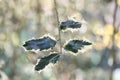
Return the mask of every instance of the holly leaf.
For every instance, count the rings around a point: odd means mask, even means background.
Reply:
[[[22,46],[24,47],[28,50],[34,50],[32,49],[37,50],[39,49],[40,51],[54,47],[56,45],[56,41],[49,37],[50,36],[45,36],[42,38],[38,39],[34,39],[24,42],[26,43]]]
[[[92,45],[92,43],[86,41],[80,40],[73,40],[69,41],[65,46],[64,49],[72,52],[77,53],[79,49],[80,51],[83,47],[84,49],[84,46]]]
[[[72,20],[67,20],[63,22],[61,22],[60,27],[61,30],[64,30],[68,28],[76,29],[81,27],[81,23],[80,22],[76,22]]]
[[[55,64],[58,60],[60,56],[58,53],[53,53],[40,59],[39,60],[37,63],[36,67],[35,65],[35,70],[38,71],[42,70],[43,69],[50,63],[51,63]]]

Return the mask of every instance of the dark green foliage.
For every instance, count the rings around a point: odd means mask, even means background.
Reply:
[[[56,43],[57,42],[50,37],[48,36],[43,36],[43,38],[38,39],[34,39],[24,42],[26,43],[22,46],[24,47],[28,50],[38,50],[42,51],[43,50],[47,50],[47,49],[55,47]],[[62,53],[62,49],[61,51],[57,53],[53,53],[47,56],[40,58],[35,67],[35,70],[38,71],[42,70],[50,63],[51,63],[55,64],[58,60],[60,56],[58,53]],[[79,52],[77,51],[80,50],[85,46],[93,44],[91,43],[86,41],[80,40],[72,40],[66,44],[64,48],[64,49],[75,53]],[[63,22],[62,21],[59,27],[60,30],[64,30],[69,28],[72,29],[79,29],[81,27],[81,23],[80,22],[76,22],[72,20],[67,20]],[[59,34],[59,38],[61,37]],[[60,48],[62,48],[61,45]]]
[[[69,41],[67,45],[65,45],[64,49],[70,51],[75,52],[73,53],[77,53],[79,49],[80,51],[84,46],[91,45],[93,44],[91,43],[86,41],[80,40],[72,40],[70,41]]]
[[[35,65],[35,70],[38,71],[43,69],[50,63],[51,63],[55,64],[58,60],[60,56],[58,53],[53,53],[51,54],[40,59],[40,60],[36,66]]]
[[[33,50],[31,49],[38,50],[39,48],[40,51],[54,47],[56,45],[56,41],[52,39],[48,36],[44,37],[40,39],[35,39],[27,41],[25,43],[23,46],[28,50]]]
[[[80,22],[76,22],[72,20],[67,20],[63,22],[61,22],[60,27],[61,30],[64,30],[68,28],[76,29],[81,27],[81,23]]]

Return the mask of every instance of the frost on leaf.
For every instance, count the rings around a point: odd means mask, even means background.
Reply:
[[[40,51],[48,49],[54,47],[56,45],[56,41],[52,39],[48,36],[44,36],[43,38],[38,39],[34,39],[24,42],[26,43],[22,46],[24,47],[28,50],[38,50],[39,48]]]
[[[35,65],[35,70],[38,71],[42,70],[43,69],[50,63],[51,63],[55,64],[58,60],[60,56],[58,53],[53,53],[49,55],[42,58],[40,58],[40,59],[36,66]]]
[[[60,27],[61,30],[64,30],[68,28],[76,29],[81,27],[81,23],[80,22],[76,22],[72,20],[67,20],[63,22],[61,22]]]
[[[92,43],[86,41],[80,40],[73,40],[69,41],[65,46],[64,49],[72,52],[77,53],[79,49],[80,51],[83,47],[84,49],[84,46],[92,45]]]

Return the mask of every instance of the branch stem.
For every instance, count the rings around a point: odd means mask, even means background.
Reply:
[[[111,80],[113,80],[113,73],[116,63],[116,55],[115,42],[115,35],[117,31],[117,28],[115,24],[116,22],[116,18],[118,7],[117,0],[115,0],[115,7],[113,15],[113,24],[112,24],[114,28],[114,31],[112,37],[112,41],[113,45],[112,43],[112,49],[111,50],[112,54],[111,55],[113,59],[113,63],[111,68],[110,79]]]
[[[60,24],[58,11],[57,10],[57,4],[56,0],[54,0],[55,13],[56,14],[57,24],[59,33],[58,37],[59,35],[59,40],[60,48],[59,46],[60,50],[61,55],[62,53],[62,46],[61,35],[61,31],[59,25]]]

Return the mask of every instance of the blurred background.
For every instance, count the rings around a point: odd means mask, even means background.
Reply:
[[[120,24],[120,0],[56,0],[57,4],[58,5],[54,6],[54,1],[52,0],[0,0],[0,80],[120,80]],[[64,52],[66,53],[59,62],[55,66],[51,67],[48,68],[40,73],[34,71],[34,66],[36,63],[37,57],[41,55],[38,54],[42,54],[43,57],[46,53],[45,52],[37,53],[31,51],[27,52],[26,52],[22,46],[26,40],[29,40],[33,38],[38,38],[46,34],[48,34],[58,39],[58,29],[55,11],[55,7],[57,7],[60,22],[69,19],[74,19],[81,22],[82,26],[78,31],[74,32],[68,31],[60,33],[62,34],[62,43],[65,43],[67,40],[77,38],[82,39],[86,39],[90,40],[93,44],[91,49],[88,50],[81,54],[81,53],[76,56],[74,56],[68,52]],[[60,48],[56,47],[56,51]]]

